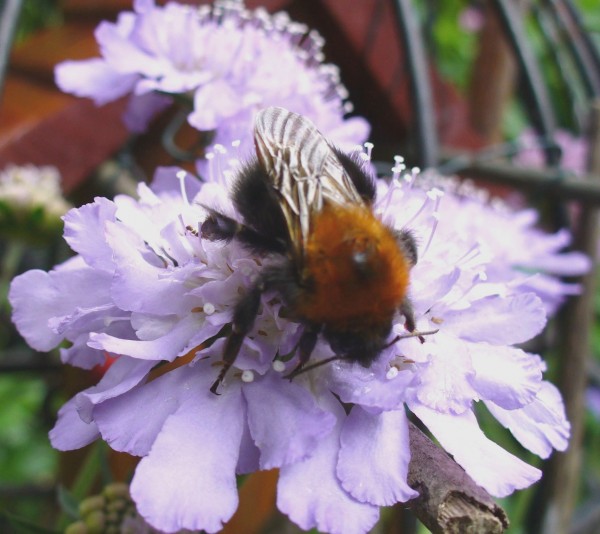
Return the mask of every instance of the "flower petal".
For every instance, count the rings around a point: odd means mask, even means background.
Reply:
[[[260,469],[269,469],[293,463],[306,458],[312,453],[322,439],[331,432],[336,422],[334,415],[318,407],[312,394],[305,388],[295,383],[285,380],[278,374],[271,372],[265,376],[245,385],[243,390],[248,406],[248,422],[251,435],[260,450]]]
[[[107,226],[107,238],[111,247],[116,268],[111,287],[111,294],[115,303],[124,310],[161,315],[180,314],[190,310],[196,301],[187,295],[189,287],[185,279],[198,267],[191,263],[175,269],[165,267],[156,252],[148,249],[148,244],[136,233],[122,225],[110,223]]]
[[[150,449],[167,418],[176,411],[189,389],[190,375],[199,371],[191,366],[184,366],[165,374],[145,384],[140,385],[117,397],[109,399],[96,405],[93,411],[93,417],[105,441],[115,450],[143,457],[149,453]]]
[[[115,270],[112,258],[112,252],[106,241],[104,230],[105,221],[115,221],[116,207],[112,201],[99,197],[92,203],[84,205],[79,208],[70,210],[63,218],[65,226],[64,238],[73,250],[81,255],[87,264],[95,268],[111,273]]]
[[[542,361],[537,355],[529,354],[519,349],[510,347],[500,347],[481,343],[470,346],[471,359],[475,373],[471,379],[471,383],[482,399],[491,400],[503,408],[510,410],[523,407],[534,399],[541,385],[544,366]]]
[[[409,407],[429,429],[446,451],[453,455],[457,463],[462,466],[472,479],[495,497],[504,497],[510,494],[515,490],[525,488],[537,481],[541,476],[541,471],[522,461],[488,439],[482,432],[472,411],[465,412],[460,415],[439,413],[417,403],[411,403]]]
[[[139,133],[145,132],[154,117],[169,106],[172,102],[172,98],[165,95],[151,92],[140,95],[132,95],[128,102],[126,111],[123,117],[123,122],[130,132]]]
[[[54,331],[51,326],[53,318],[72,314],[76,308],[92,308],[106,303],[109,297],[105,287],[111,276],[91,268],[85,264],[80,257],[75,257],[59,265],[48,273],[38,270],[32,270],[16,277],[12,281],[8,297],[13,309],[13,320],[22,336],[26,339],[29,345],[39,351],[49,351],[63,340],[63,335]]]
[[[508,345],[525,342],[539,333],[545,325],[546,321],[545,309],[541,300],[535,294],[519,294],[509,297],[491,296],[472,302],[469,308],[445,315],[443,325],[444,331],[450,331],[455,335],[469,341],[484,341],[494,344],[503,344]]]
[[[92,411],[96,405],[105,401],[119,396],[129,391],[140,383],[147,375],[155,363],[151,361],[142,360],[138,360],[126,357],[120,357],[109,368],[97,385],[86,390],[77,395],[77,403],[79,414],[83,421],[88,422],[92,422]]]
[[[132,73],[119,73],[107,64],[105,60],[97,58],[80,61],[65,61],[55,66],[55,80],[57,85],[63,92],[72,94],[76,96],[92,98],[97,106],[103,105],[119,98],[130,92],[139,76]]]
[[[369,413],[358,406],[354,406],[344,423],[340,438],[340,450],[337,467],[337,474],[345,490],[361,502],[366,502],[380,506],[388,506],[417,497],[418,493],[407,485],[407,478],[410,455],[407,418],[404,409],[373,414]]]
[[[62,406],[58,413],[58,419],[54,427],[50,430],[49,435],[50,441],[53,447],[61,451],[74,450],[85,446],[94,441],[99,435],[97,427],[95,423],[85,423],[80,417],[77,410],[76,398],[73,398]]]
[[[568,445],[570,433],[570,425],[566,418],[564,406],[560,393],[551,383],[544,381],[535,399],[529,404],[520,409],[514,410],[506,410],[491,402],[485,403],[492,414],[502,425],[509,429],[515,438],[525,447],[532,452],[545,459],[549,457],[553,449],[564,451]]]
[[[366,368],[346,362],[338,361],[331,363],[328,384],[331,389],[344,403],[354,403],[362,406],[386,410],[393,410],[402,406],[406,398],[406,389],[415,378],[414,373],[407,369],[400,372],[393,378],[387,378],[384,369],[380,364],[384,360],[383,356],[380,362],[375,362],[370,368]]]
[[[334,414],[338,420],[338,426],[321,441],[311,457],[303,461],[281,468],[277,496],[277,507],[304,530],[313,528],[332,534],[363,534],[369,531],[379,518],[378,507],[356,501],[342,488],[335,473],[335,467],[339,450],[339,437],[342,423],[345,417],[343,409],[337,400],[330,395],[321,404]]]
[[[153,340],[136,340],[122,339],[103,333],[91,333],[88,345],[93,348],[101,349],[114,354],[125,355],[135,358],[158,361],[163,360],[171,361],[183,353],[190,340],[201,328],[200,319],[191,314],[178,322],[166,335]]]
[[[182,529],[201,530],[211,533],[219,531],[236,510],[238,501],[235,473],[243,431],[245,415],[240,388],[229,387],[223,395],[215,396],[208,390],[215,373],[196,373],[191,376],[187,386],[187,395],[179,407],[165,422],[148,455],[142,459],[136,470],[131,486],[131,493],[141,515],[154,527],[167,533],[176,532]]]

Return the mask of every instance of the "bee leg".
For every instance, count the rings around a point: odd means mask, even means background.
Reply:
[[[239,223],[233,219],[210,208],[203,206],[210,214],[200,226],[200,234],[202,238],[212,241],[224,241],[229,242],[234,239],[256,253],[285,252],[286,248],[285,243],[277,239],[262,235],[246,225]]]
[[[282,378],[286,378],[291,381],[294,377],[301,373],[304,366],[310,358],[316,344],[321,327],[316,325],[307,325],[298,342],[299,362],[292,372],[287,374]]]
[[[259,308],[261,295],[264,291],[264,282],[260,279],[237,304],[234,310],[232,324],[232,330],[226,341],[222,359],[224,364],[216,380],[211,386],[210,391],[214,394],[218,395],[217,389],[223,381],[226,374],[235,361],[240,349],[244,338],[253,326]]]
[[[418,257],[418,253],[417,246],[415,238],[413,234],[410,230],[403,229],[399,231],[394,231],[396,241],[399,247],[403,254],[410,263],[411,267],[417,264]]]
[[[405,319],[405,327],[410,333],[415,332],[416,328],[416,322],[413,308],[412,303],[407,296],[403,301],[400,307],[399,311],[404,315]],[[421,343],[425,342],[424,336],[420,335],[418,337]]]

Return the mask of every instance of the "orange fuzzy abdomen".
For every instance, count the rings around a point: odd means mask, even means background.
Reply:
[[[306,254],[303,276],[310,290],[298,305],[298,310],[305,319],[317,323],[322,323],[334,329],[343,330],[362,328],[389,322],[406,296],[409,280],[410,264],[402,252],[391,230],[381,223],[367,207],[352,205],[348,206],[327,206],[313,219],[310,237],[305,247]]]

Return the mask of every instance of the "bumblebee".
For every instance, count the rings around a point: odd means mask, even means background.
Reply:
[[[292,378],[305,369],[320,334],[328,342],[336,357],[368,367],[387,346],[395,314],[399,312],[404,316],[406,329],[416,335],[414,314],[407,293],[410,269],[417,263],[417,246],[410,232],[391,228],[382,223],[372,211],[377,189],[374,180],[364,169],[360,158],[348,155],[330,144],[309,119],[279,107],[268,107],[257,114],[254,133],[256,157],[244,165],[233,186],[232,201],[241,218],[241,223],[208,207],[209,216],[201,225],[201,235],[204,239],[227,241],[235,239],[254,253],[274,255],[276,261],[263,268],[256,280],[237,303],[233,311],[232,326],[223,350],[223,368],[210,390],[215,394],[236,358],[245,337],[252,328],[259,309],[261,295],[268,290],[277,292],[293,319],[305,326],[296,348],[299,359],[297,366],[287,377]]]

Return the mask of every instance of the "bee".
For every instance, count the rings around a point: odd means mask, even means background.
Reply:
[[[382,223],[373,211],[376,189],[374,179],[366,172],[359,157],[348,155],[331,144],[307,118],[279,107],[268,107],[257,114],[254,132],[256,156],[243,166],[233,187],[232,201],[241,218],[239,222],[211,208],[200,229],[202,238],[229,242],[234,239],[256,254],[270,254],[276,260],[263,268],[251,286],[234,307],[231,330],[227,337],[223,352],[223,366],[210,391],[216,394],[228,370],[234,363],[244,338],[251,330],[258,312],[262,293],[275,291],[289,311],[290,317],[302,324],[304,328],[296,347],[300,363],[287,377],[291,379],[304,370],[320,335],[327,341],[336,356],[327,360],[343,359],[368,368],[386,346],[396,312],[404,315],[406,330],[417,336],[413,310],[407,294],[410,270],[417,263],[417,245],[409,230],[397,230]]]

